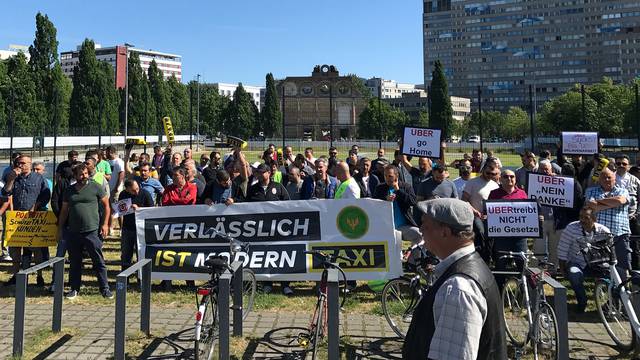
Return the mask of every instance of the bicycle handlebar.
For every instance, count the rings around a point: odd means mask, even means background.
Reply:
[[[546,253],[534,253],[530,251],[526,251],[526,252],[522,251],[518,252],[508,251],[500,251],[499,249],[498,254],[504,255],[500,258],[519,257],[525,259],[529,257],[530,256],[548,256],[548,254]]]

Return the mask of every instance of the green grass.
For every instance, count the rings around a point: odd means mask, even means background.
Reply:
[[[24,345],[23,357],[16,357],[12,356],[11,359],[32,359],[59,340],[65,337],[72,337],[79,334],[78,330],[71,328],[62,328],[60,332],[55,333],[49,328],[42,329],[38,329],[32,333],[26,334],[25,339],[27,339]]]

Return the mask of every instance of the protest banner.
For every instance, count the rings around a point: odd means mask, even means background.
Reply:
[[[5,236],[5,246],[12,247],[44,247],[55,246],[57,243],[57,216],[51,211],[36,211],[32,212],[26,211],[6,211]]]
[[[112,210],[112,216],[116,218],[124,216],[130,214],[134,212],[134,210],[132,207],[132,202],[130,198],[127,198],[111,204]]]
[[[406,155],[422,157],[436,158],[440,158],[441,154],[442,131],[439,129],[416,127],[404,127],[402,141],[402,153]]]
[[[599,152],[599,141],[598,132],[562,132],[561,138],[562,142],[562,154],[567,155],[592,155]]]
[[[175,141],[175,136],[171,120],[169,117],[164,117],[162,120],[164,128],[165,134],[168,144],[173,145]]]
[[[519,238],[537,238],[542,237],[542,225],[539,216],[539,206],[535,200],[487,200],[484,204],[487,221],[486,228],[487,236],[496,238],[500,237]]]
[[[555,176],[533,173],[528,173],[527,189],[526,189],[529,199],[536,200],[542,205],[556,207],[573,208],[574,204],[574,183],[575,181],[573,177]]]
[[[235,258],[254,271],[258,280],[315,281],[319,279],[319,260],[305,254],[306,250],[317,250],[341,255],[353,260],[339,262],[350,280],[374,280],[395,278],[402,274],[401,259],[401,242],[396,240],[394,232],[391,203],[373,199],[346,199],[327,201],[307,200],[276,202],[242,203],[227,206],[223,204],[210,206],[204,205],[177,206],[154,208],[140,208],[136,213],[139,258],[148,258],[152,260],[152,278],[162,280],[206,280],[209,276],[203,262],[210,256],[217,254],[229,257],[229,242],[216,235],[216,231],[250,244],[248,254],[238,253]]]

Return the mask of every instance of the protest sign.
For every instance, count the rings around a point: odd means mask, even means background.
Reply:
[[[573,208],[574,204],[574,184],[575,180],[573,177],[555,176],[533,173],[528,173],[527,192],[529,199],[536,200],[542,205],[556,207]]]
[[[118,202],[114,203],[111,204],[112,208],[112,216],[116,218],[124,216],[130,214],[134,212],[134,210],[132,207],[132,202],[130,198],[126,199],[120,200]]]
[[[175,136],[171,120],[169,117],[165,117],[162,119],[163,123],[164,129],[168,144],[173,145],[175,141]]]
[[[530,200],[487,200],[485,203],[485,213],[487,216],[487,222],[486,231],[488,237],[531,238],[538,238],[542,236],[542,226],[539,217],[539,207],[536,201]]]
[[[152,259],[152,278],[163,280],[206,280],[209,276],[203,262],[211,255],[219,254],[229,258],[229,242],[216,235],[216,231],[250,244],[248,254],[238,253],[235,258],[254,271],[258,280],[315,281],[319,279],[319,260],[305,254],[306,250],[318,250],[329,253],[336,253],[352,260],[339,262],[350,280],[369,280],[390,279],[401,275],[401,242],[396,240],[394,231],[391,202],[370,199],[346,199],[327,201],[299,201],[242,203],[231,205],[194,205],[139,209],[136,214],[139,257]]]
[[[440,158],[441,154],[442,132],[440,129],[425,128],[417,127],[404,127],[402,141],[402,153],[406,155],[422,157],[436,158]]]
[[[57,243],[57,219],[55,214],[51,211],[36,211],[32,212],[26,211],[6,211],[5,236],[5,246],[12,247],[44,247],[55,246]]]
[[[598,132],[562,132],[562,153],[565,155],[592,155],[599,152],[598,148],[599,146]]]

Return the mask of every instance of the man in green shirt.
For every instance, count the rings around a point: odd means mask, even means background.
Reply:
[[[102,242],[99,232],[104,238],[109,232],[108,220],[110,215],[109,196],[100,185],[90,180],[86,164],[79,164],[72,170],[77,183],[67,188],[64,193],[62,206],[58,220],[58,237],[62,238],[63,228],[67,224],[66,239],[69,252],[70,264],[69,280],[71,289],[67,295],[68,300],[77,297],[80,290],[82,270],[83,249],[90,255],[98,281],[102,296],[109,299],[114,298],[108,284],[106,267],[102,251]],[[101,203],[105,212],[100,216],[98,210]],[[73,219],[73,221],[67,223],[67,219]]]
[[[96,165],[95,166],[96,171],[102,173],[107,182],[110,181],[112,172],[111,166],[108,161],[105,160],[105,156],[100,156],[100,153],[96,150],[89,150],[86,154],[85,160],[90,158],[94,159]]]

